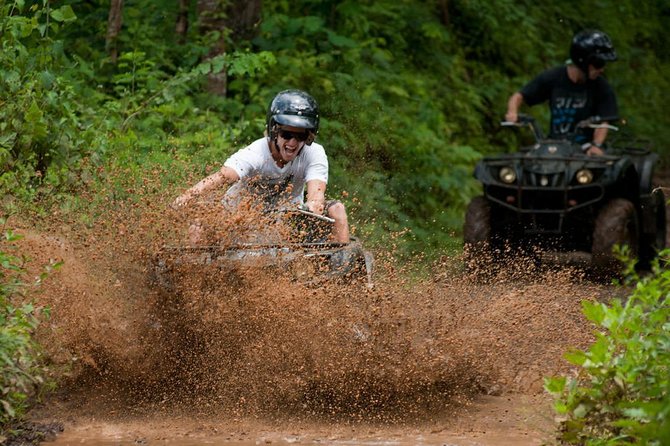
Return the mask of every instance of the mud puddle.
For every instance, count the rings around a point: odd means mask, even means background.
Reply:
[[[357,445],[406,445],[473,446],[477,445],[518,446],[540,445],[550,440],[553,424],[547,397],[516,395],[503,396],[482,396],[452,412],[432,414],[431,419],[397,425],[384,425],[363,422],[355,424],[285,421],[197,418],[150,415],[128,419],[113,415],[106,419],[77,416],[69,422],[64,432],[54,441],[48,444],[59,445],[90,444],[95,445],[169,445],[188,446],[204,444],[217,445],[237,445],[241,446],[265,444],[286,445],[298,444]]]

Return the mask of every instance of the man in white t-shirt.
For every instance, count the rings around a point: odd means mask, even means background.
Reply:
[[[318,104],[309,94],[298,90],[286,90],[277,94],[269,106],[266,123],[266,135],[231,156],[220,170],[202,180],[179,196],[174,203],[175,207],[183,205],[199,195],[226,184],[233,184],[226,193],[225,204],[233,206],[243,193],[249,193],[259,198],[266,207],[272,207],[287,202],[306,205],[309,210],[318,214],[326,214],[335,220],[332,235],[332,241],[346,243],[350,242],[348,222],[344,205],[338,201],[325,202],[325,193],[328,177],[328,161],[323,146],[314,142],[319,126]]]

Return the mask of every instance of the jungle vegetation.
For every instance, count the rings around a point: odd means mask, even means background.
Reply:
[[[607,68],[607,75],[619,98],[621,113],[627,124],[620,136],[647,139],[665,157],[670,131],[666,123],[670,37],[664,28],[670,15],[669,2],[598,1],[555,2],[455,0],[397,1],[249,1],[217,0],[7,1],[0,2],[0,197],[5,208],[46,196],[73,195],[104,163],[169,163],[171,158],[185,158],[196,172],[221,163],[229,154],[262,135],[266,105],[280,89],[299,88],[311,92],[321,104],[323,123],[318,139],[326,148],[331,161],[330,196],[338,197],[346,190],[352,217],[371,240],[380,240],[390,231],[409,229],[405,245],[408,251],[436,252],[457,245],[465,205],[479,189],[471,174],[475,161],[484,154],[515,150],[523,135],[499,127],[508,96],[538,71],[565,61],[571,36],[582,28],[601,28],[610,34],[621,57]],[[531,109],[540,119],[547,114],[544,106]],[[186,188],[175,174],[174,187]],[[50,202],[62,207],[63,199]]]
[[[330,196],[343,199],[362,234],[372,243],[383,243],[389,233],[402,233],[405,253],[424,252],[434,255],[457,250],[464,209],[479,187],[472,177],[473,164],[483,155],[516,149],[525,135],[500,128],[508,96],[541,70],[565,62],[571,36],[583,28],[601,28],[612,37],[620,59],[607,67],[607,77],[617,93],[624,126],[618,137],[639,139],[655,147],[664,164],[670,154],[669,98],[670,46],[670,3],[666,0],[634,1],[422,0],[114,0],[99,2],[80,0],[0,0],[0,209],[3,216],[25,210],[47,214],[51,208],[79,214],[86,222],[97,217],[79,197],[83,189],[95,189],[106,167],[123,166],[136,174],[135,182],[157,165],[171,174],[160,183],[167,190],[178,194],[191,174],[198,177],[262,134],[267,103],[281,89],[298,88],[311,92],[320,103],[323,117],[318,140],[326,147],[331,166]],[[17,327],[16,334],[29,333],[36,323],[30,306],[17,308],[10,302],[16,291],[18,262],[2,249],[4,327]],[[13,387],[4,379],[2,402],[7,415],[20,412],[26,390],[24,380]],[[23,337],[11,354],[20,356],[27,370],[38,356]],[[128,198],[128,188],[121,183],[118,190],[97,189],[117,201]],[[536,106],[531,112],[546,124],[546,108]],[[597,319],[603,310],[590,309]]]

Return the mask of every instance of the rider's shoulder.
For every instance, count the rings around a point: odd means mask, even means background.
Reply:
[[[546,78],[555,79],[561,79],[568,78],[568,70],[566,65],[558,65],[547,69],[540,74]]]
[[[552,83],[559,82],[563,80],[568,78],[566,68],[565,66],[557,66],[546,69],[535,76],[529,84],[544,85],[548,83]]]
[[[314,159],[327,158],[326,152],[324,147],[320,144],[316,142],[312,142],[310,145],[306,145],[301,154],[303,156],[308,159]]]
[[[314,141],[311,144],[306,146],[309,150],[320,151],[325,151],[325,148],[320,144]]]

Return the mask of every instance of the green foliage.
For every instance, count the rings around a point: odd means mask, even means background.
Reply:
[[[347,202],[359,219],[374,223],[366,226],[380,236],[392,228],[411,228],[407,238],[409,250],[424,251],[427,245],[440,249],[451,237],[449,229],[460,226],[462,211],[477,185],[471,180],[472,165],[480,155],[471,144],[483,144],[478,116],[480,105],[474,86],[468,82],[465,66],[460,50],[452,53],[451,37],[429,5],[392,1],[366,2],[343,1],[320,3],[305,2],[303,18],[290,16],[294,8],[281,3],[266,7],[266,15],[254,44],[260,49],[274,52],[277,56],[277,68],[265,88],[265,97],[271,97],[272,92],[285,87],[298,87],[314,93],[322,105],[323,125],[319,139],[326,147],[336,173],[330,190],[344,190],[364,203]]]
[[[654,266],[653,274],[642,278],[633,275],[630,280],[637,284],[630,297],[623,302],[616,300],[609,304],[594,302],[583,302],[583,314],[598,327],[596,340],[587,351],[573,351],[566,355],[569,361],[581,369],[576,378],[559,377],[547,380],[546,389],[557,397],[555,408],[562,417],[560,440],[570,444],[603,445],[627,445],[638,444],[661,445],[670,444],[670,301],[670,271],[665,266],[670,258],[670,250],[665,250]]]
[[[72,36],[72,31],[59,25],[67,23],[73,28],[74,13],[69,5],[54,10],[47,1],[27,4],[20,2],[0,6],[0,33],[3,51],[0,55],[0,196],[6,207],[18,200],[24,204],[37,197],[54,201],[95,179],[100,168],[112,159],[128,159],[132,163],[139,161],[136,156],[125,157],[121,154],[167,150],[176,145],[188,152],[219,147],[218,154],[239,139],[251,127],[246,120],[221,130],[221,118],[206,101],[217,101],[198,92],[207,75],[225,70],[241,78],[252,78],[273,65],[275,56],[267,52],[251,53],[247,51],[234,52],[191,65],[177,66],[165,58],[168,46],[141,48],[121,52],[118,63],[111,70],[105,54]],[[62,50],[72,41],[81,53],[67,54]],[[51,17],[50,33],[42,32],[45,15]],[[132,24],[135,33],[143,33],[142,29],[151,24]],[[167,33],[151,35],[155,40]],[[97,64],[90,57],[98,57],[101,63]],[[81,21],[89,23],[90,16]]]
[[[24,292],[27,286],[22,277],[25,273],[23,266],[24,260],[9,253],[7,246],[19,238],[10,231],[5,231],[0,246],[0,405],[0,432],[12,422],[21,418],[28,406],[29,398],[35,396],[44,385],[44,370],[41,364],[39,347],[31,337],[39,322],[37,309],[30,303],[23,303],[25,299]],[[47,275],[42,274],[40,281]]]
[[[62,25],[74,21],[75,17],[70,5],[52,9],[49,2],[16,2],[0,3],[0,92],[0,192],[18,194],[29,197],[36,184],[44,180],[55,187],[70,184],[77,180],[68,174],[68,170],[75,166],[87,150],[87,132],[77,115],[80,108],[76,95],[68,81],[58,74],[66,57],[61,42],[52,39],[52,35],[58,32]]]
[[[628,133],[660,142],[670,138],[670,129],[663,120],[670,80],[664,75],[670,62],[664,23],[670,13],[663,2],[634,3],[593,0],[564,3],[502,0],[494,4],[483,0],[428,1],[396,0],[363,1],[345,0],[264,2],[262,18],[252,39],[233,38],[234,33],[200,33],[195,5],[191,5],[189,34],[182,39],[173,31],[179,4],[169,0],[124,2],[124,25],[117,39],[118,61],[112,62],[104,46],[109,5],[71,0],[55,3],[44,1],[0,3],[0,106],[0,189],[4,195],[26,201],[38,195],[59,197],[95,180],[97,170],[113,161],[138,162],[153,151],[193,160],[193,171],[203,171],[206,163],[218,162],[262,134],[266,103],[282,88],[302,88],[315,95],[322,107],[323,126],[317,140],[325,146],[333,169],[328,195],[343,196],[354,220],[365,233],[383,242],[386,232],[407,232],[404,247],[410,252],[441,252],[460,231],[465,205],[479,189],[471,174],[474,163],[483,154],[516,149],[522,137],[499,127],[508,96],[539,71],[566,60],[569,39],[578,28],[600,27],[612,35],[620,60],[608,66],[610,80],[618,94]],[[225,72],[227,91],[225,97],[206,94],[207,76]],[[214,41],[223,35],[227,54],[207,60]],[[532,113],[546,120],[546,108],[538,106]]]

